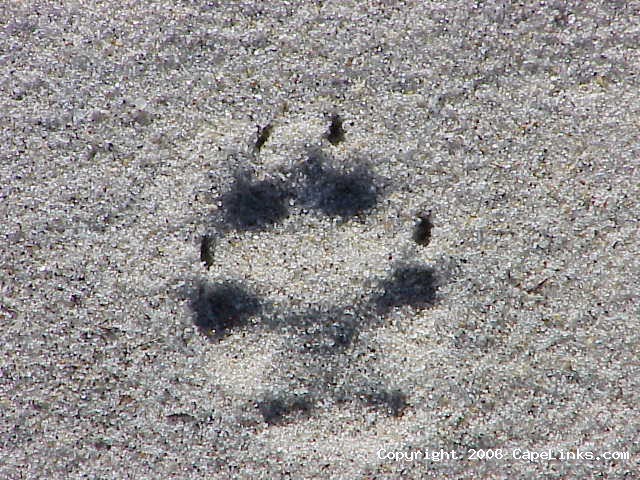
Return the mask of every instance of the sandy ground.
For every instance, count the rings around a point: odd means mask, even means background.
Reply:
[[[4,2],[0,10],[0,321],[0,477],[8,479],[307,478],[312,479],[481,478],[640,478],[640,347],[639,136],[640,4],[636,2],[337,2],[30,2]]]

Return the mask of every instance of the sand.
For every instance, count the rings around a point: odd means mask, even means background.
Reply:
[[[640,123],[638,2],[310,2],[30,2],[6,2],[0,13],[0,214],[0,343],[0,478],[51,478],[390,479],[403,478],[636,478],[640,469],[640,350],[639,273]],[[416,242],[416,224],[430,214],[429,241]]]

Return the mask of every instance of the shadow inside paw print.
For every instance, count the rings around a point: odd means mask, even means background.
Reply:
[[[271,425],[289,423],[300,417],[306,418],[310,416],[318,401],[322,399],[321,394],[317,400],[313,394],[297,394],[286,391],[285,392],[269,393],[256,401],[257,408],[266,423]],[[364,405],[379,409],[384,409],[390,416],[400,417],[408,406],[407,397],[400,389],[389,389],[378,383],[374,383],[354,391],[342,391],[335,394],[335,400],[337,404],[353,402],[356,398]]]
[[[308,160],[300,169],[306,180],[301,193],[301,198],[303,203],[319,210],[326,215],[346,219],[365,213],[376,206],[378,199],[378,194],[373,175],[362,165],[358,165],[350,170],[341,171],[332,166],[327,156],[318,150],[310,151]]]
[[[232,282],[227,282],[215,285],[199,284],[191,304],[194,315],[194,322],[201,332],[210,338],[221,339],[231,330],[245,325],[248,319],[260,313],[262,306],[259,298],[240,285]]]
[[[252,182],[247,174],[238,174],[232,188],[221,197],[224,208],[225,222],[237,230],[244,230],[254,228],[261,228],[279,222],[288,216],[288,199],[292,196],[292,192],[276,181],[267,180]]]
[[[307,416],[313,407],[313,401],[306,396],[286,394],[278,393],[280,394],[269,394],[257,402],[257,407],[260,413],[268,424],[275,424],[283,422],[285,418],[297,413]]]
[[[231,188],[220,197],[223,209],[222,229],[230,228],[240,231],[252,229],[264,229],[283,220],[289,216],[289,200],[296,199],[305,207],[318,210],[327,216],[340,218],[345,220],[365,214],[377,206],[379,193],[374,177],[366,167],[360,164],[339,170],[333,166],[331,159],[319,150],[311,150],[305,163],[290,172],[296,180],[289,185],[281,181],[271,180],[253,181],[248,173],[237,173],[235,181]]]
[[[379,324],[382,316],[394,307],[409,306],[420,309],[433,306],[436,300],[438,281],[433,269],[424,265],[402,265],[395,269],[391,277],[380,282],[381,294],[373,298],[371,302],[356,306],[351,305],[344,307],[335,306],[324,309],[311,309],[301,313],[288,314],[266,308],[265,304],[240,283],[228,282],[213,285],[201,284],[198,288],[191,304],[194,315],[194,323],[204,332],[216,339],[220,339],[246,324],[248,319],[259,314],[263,317],[262,328],[283,329],[303,339],[304,349],[310,352],[332,354],[343,351],[356,341],[360,329]]]
[[[317,355],[333,355],[344,352],[348,348],[357,340],[358,332],[364,325],[369,323],[370,316],[362,314],[353,307],[343,308],[335,306],[324,309],[313,308],[301,313],[286,316],[283,323],[287,331],[298,337],[297,343],[301,352]]]
[[[392,278],[383,281],[381,286],[385,292],[377,299],[376,304],[378,310],[384,313],[391,308],[405,305],[423,308],[434,304],[436,297],[437,281],[433,269],[419,265],[407,265],[397,268],[393,273]]]
[[[337,404],[354,403],[384,411],[391,416],[400,417],[408,406],[407,395],[400,389],[385,385],[384,381],[371,365],[354,364],[354,356],[368,348],[359,339],[360,333],[384,324],[387,313],[394,307],[405,306],[422,309],[435,304],[437,287],[436,276],[432,269],[418,265],[405,265],[396,269],[391,277],[380,282],[382,293],[358,305],[317,307],[296,313],[289,313],[268,305],[239,283],[223,283],[200,287],[192,304],[196,323],[210,339],[220,341],[247,326],[270,332],[280,331],[286,339],[282,352],[276,353],[282,359],[275,362],[274,372],[269,378],[285,377],[297,379],[290,389],[258,399],[256,405],[264,421],[271,425],[308,417],[319,402],[325,404],[332,399]],[[301,373],[284,373],[294,364],[303,369]],[[340,379],[344,376],[359,379],[352,385]],[[299,390],[307,392],[301,396]],[[256,321],[249,324],[251,317]]]
[[[315,306],[297,311],[285,311],[285,307],[276,307],[263,300],[240,282],[203,283],[193,290],[191,305],[195,325],[211,340],[222,341],[241,329],[250,327],[270,332],[280,332],[284,340],[282,349],[275,353],[273,370],[267,377],[280,379],[278,389],[255,400],[254,406],[267,424],[278,424],[309,416],[317,405],[352,403],[385,411],[392,416],[401,416],[408,405],[407,395],[400,389],[389,386],[374,364],[367,360],[372,351],[362,338],[363,333],[384,324],[391,310],[397,307],[428,308],[435,304],[438,284],[434,270],[426,266],[411,263],[397,266],[389,277],[378,282],[377,292],[352,304]],[[222,210],[217,222],[217,233],[203,236],[200,258],[208,268],[212,265],[216,238],[231,229],[238,231],[266,228],[282,221],[290,215],[289,202],[342,221],[361,220],[377,207],[381,193],[378,180],[364,164],[336,165],[335,161],[319,149],[311,149],[305,160],[287,173],[288,181],[265,180],[255,181],[247,174],[238,174],[231,188],[221,196]],[[428,231],[412,238],[420,245],[428,245],[432,226],[429,222]]]
[[[386,408],[389,414],[395,417],[400,417],[407,406],[407,396],[402,391],[397,389],[389,390],[382,385],[374,385],[361,394],[365,401],[368,405]]]

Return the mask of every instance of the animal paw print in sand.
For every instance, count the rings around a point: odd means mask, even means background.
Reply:
[[[220,196],[219,209],[208,233],[201,238],[201,260],[208,271],[233,243],[255,241],[255,255],[249,250],[249,270],[241,275],[231,270],[214,282],[205,276],[193,292],[191,304],[195,326],[214,343],[234,341],[234,337],[249,330],[280,334],[285,341],[264,381],[264,392],[249,405],[269,424],[289,422],[312,415],[316,408],[347,404],[382,410],[391,416],[401,416],[410,403],[410,394],[392,385],[372,359],[377,355],[362,337],[386,323],[395,309],[406,307],[418,310],[434,305],[439,281],[433,268],[409,258],[394,262],[384,256],[386,277],[365,277],[357,295],[348,298],[349,289],[340,281],[350,273],[347,263],[357,263],[360,258],[339,258],[333,263],[330,255],[360,249],[358,232],[366,233],[366,221],[374,212],[381,213],[381,200],[385,194],[384,179],[377,177],[364,162],[340,166],[325,150],[309,149],[305,157],[294,167],[258,179],[245,172],[237,173],[232,186]],[[414,246],[405,257],[415,256],[412,252],[427,245],[431,240],[432,220],[428,213],[417,212],[415,226],[405,235]],[[334,115],[325,138],[333,146],[345,138],[340,117]],[[270,125],[259,131],[254,151],[256,155],[268,140],[273,129]],[[284,258],[264,260],[277,250]],[[289,279],[279,286],[271,278]],[[316,271],[316,282],[309,278],[311,269]],[[259,277],[263,275],[255,289],[252,277]],[[376,250],[375,238],[370,235],[368,241]],[[352,284],[362,277],[349,278]],[[350,225],[361,229],[347,230]]]

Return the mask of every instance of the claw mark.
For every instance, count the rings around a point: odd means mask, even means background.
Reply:
[[[271,134],[274,126],[270,123],[263,128],[257,127],[258,131],[258,135],[254,147],[256,151],[260,151],[260,150],[267,141]]]
[[[213,265],[214,261],[215,239],[210,235],[207,234],[203,235],[201,240],[200,261],[204,263],[207,269],[208,269]]]
[[[413,240],[418,244],[423,246],[427,246],[430,242],[433,225],[430,212],[420,212],[418,215],[418,221],[414,229],[413,236]]]
[[[333,114],[331,118],[331,123],[328,131],[325,135],[325,137],[331,144],[336,145],[341,142],[345,140],[345,132],[343,128],[343,121],[338,114]]]

